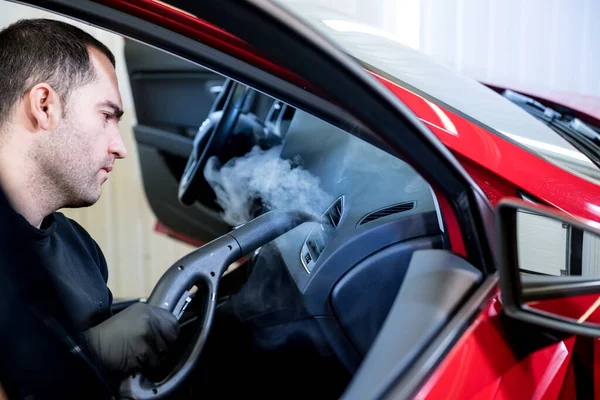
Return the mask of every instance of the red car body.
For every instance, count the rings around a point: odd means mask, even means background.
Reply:
[[[570,337],[530,353],[523,357],[514,351],[500,318],[502,311],[499,286],[495,285],[480,308],[480,313],[433,372],[415,397],[419,399],[570,399],[576,397],[576,373],[573,362],[579,337]],[[565,170],[492,133],[451,110],[439,107],[444,117],[430,107],[426,99],[413,91],[381,76],[377,71],[368,71],[374,76],[406,105],[451,151],[484,192],[493,206],[505,197],[516,197],[519,190],[535,196],[539,201],[573,216],[600,223],[600,187]],[[161,2],[150,0],[103,0],[99,2],[199,40],[282,78],[303,85],[310,91],[319,92],[296,76],[260,54],[244,41],[192,15]],[[465,247],[455,218],[448,204],[440,197],[440,208],[448,224],[453,252],[465,255]],[[599,296],[582,296],[578,298],[547,305],[554,308],[559,307],[578,317],[584,314]],[[593,340],[589,357],[590,376],[600,383],[600,349],[598,340]],[[600,108],[597,102],[595,106],[580,110],[590,118],[600,118]],[[600,399],[600,386],[594,386],[595,396]],[[163,227],[162,232],[176,234]],[[600,320],[600,314],[589,317]],[[453,126],[448,130],[448,120]]]

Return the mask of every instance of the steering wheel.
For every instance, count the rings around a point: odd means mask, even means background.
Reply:
[[[203,188],[203,171],[207,161],[212,155],[220,155],[223,148],[236,125],[249,93],[250,89],[227,78],[222,89],[214,103],[207,118],[201,125],[194,139],[192,152],[189,157],[179,185],[178,197],[181,204],[190,205],[194,204]]]
[[[264,214],[234,229],[230,232],[206,244],[185,256],[172,265],[161,277],[148,299],[147,303],[169,310],[179,319],[190,300],[188,294],[193,286],[199,287],[194,301],[204,299],[205,311],[198,315],[203,315],[202,326],[198,334],[171,372],[160,382],[153,381],[142,374],[131,375],[120,384],[120,398],[133,400],[162,399],[174,393],[184,382],[196,365],[211,327],[216,306],[218,285],[220,278],[228,267],[235,261],[261,247],[304,222],[315,221],[314,217],[303,212],[276,210]]]

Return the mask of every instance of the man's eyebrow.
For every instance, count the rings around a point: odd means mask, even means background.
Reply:
[[[107,100],[102,103],[101,104],[101,105],[106,106],[113,109],[115,116],[117,119],[121,119],[121,118],[124,113],[124,111],[116,104],[111,101]]]

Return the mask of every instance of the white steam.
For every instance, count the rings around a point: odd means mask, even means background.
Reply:
[[[291,161],[280,158],[281,145],[265,151],[256,145],[252,150],[243,157],[232,159],[221,167],[217,157],[211,157],[208,161],[204,170],[204,177],[216,193],[217,202],[224,210],[222,216],[225,221],[234,226],[248,221],[254,217],[253,210],[257,201],[261,202],[265,212],[274,210],[289,209],[303,211],[319,217],[332,202],[334,198],[321,189],[319,178],[312,175],[306,170],[294,165]]]

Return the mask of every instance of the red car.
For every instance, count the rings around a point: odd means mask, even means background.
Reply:
[[[174,311],[183,325],[180,351],[159,377],[137,375],[121,383],[123,398],[141,399],[252,396],[284,398],[407,399],[562,399],[600,397],[597,379],[600,283],[596,276],[596,234],[600,232],[599,131],[593,117],[496,87],[492,89],[441,66],[390,38],[335,12],[299,2],[156,0],[23,0],[27,3],[92,23],[127,37],[125,52],[137,117],[135,131],[146,193],[162,232],[202,246],[173,265],[163,276],[147,301]],[[236,260],[239,266],[225,273]]]

